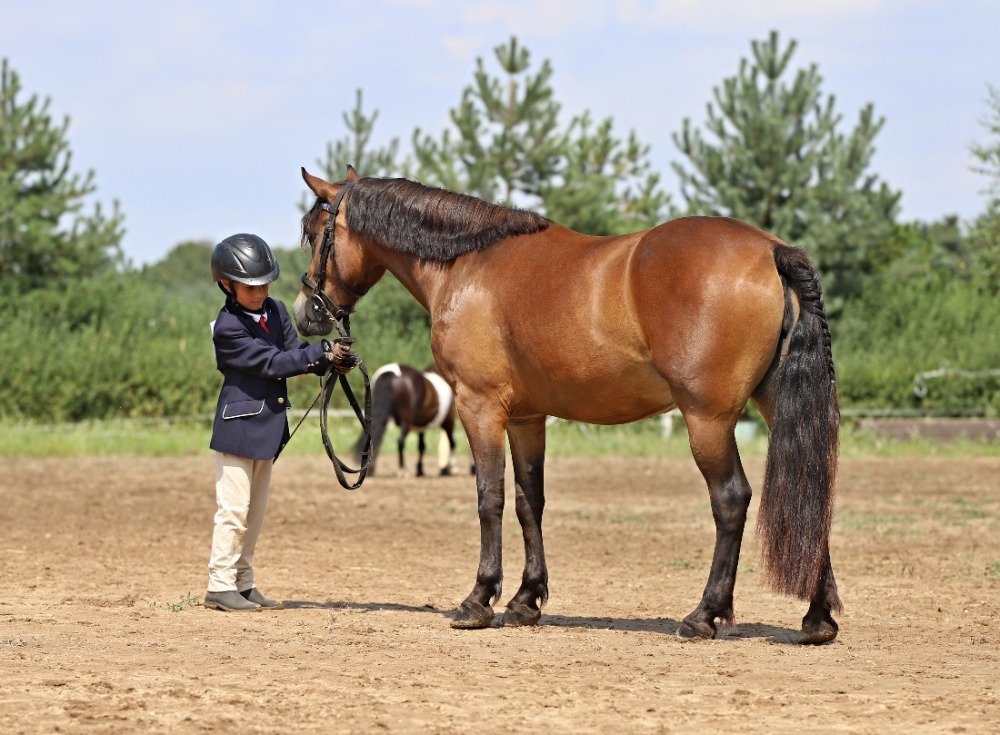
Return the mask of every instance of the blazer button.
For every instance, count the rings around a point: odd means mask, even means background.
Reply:
[[[283,397],[279,397],[277,400],[279,404],[283,404],[285,403],[285,399]]]

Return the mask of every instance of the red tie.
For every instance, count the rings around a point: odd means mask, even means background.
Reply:
[[[267,325],[266,315],[262,314],[259,320],[259,324],[265,332],[269,334],[269,329]]]

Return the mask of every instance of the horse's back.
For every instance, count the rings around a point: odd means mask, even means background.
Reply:
[[[782,288],[773,263],[773,238],[747,225],[723,218],[681,218],[646,231],[615,237],[587,237],[558,226],[465,256],[455,265],[449,287],[440,293],[441,304],[434,309],[433,345],[441,366],[474,393],[489,394],[510,407],[513,415],[549,414],[592,423],[622,423],[658,413],[675,406],[673,388],[697,388],[684,380],[695,374],[713,375],[733,364],[741,373],[757,374],[764,352],[773,350],[780,331],[783,306]]]

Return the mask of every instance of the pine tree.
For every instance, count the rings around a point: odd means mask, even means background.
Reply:
[[[980,121],[990,137],[985,143],[977,143],[971,146],[971,151],[978,162],[972,169],[988,177],[989,181],[985,192],[989,197],[986,211],[974,221],[969,238],[975,257],[975,273],[991,294],[1000,294],[1000,89],[990,85],[988,102],[989,110],[987,116]]]
[[[474,195],[489,201],[501,201],[511,205],[517,196],[537,197],[540,187],[558,171],[564,147],[564,135],[558,131],[559,104],[555,101],[551,84],[552,66],[546,59],[536,74],[529,74],[530,52],[512,37],[507,44],[493,49],[505,78],[489,76],[482,58],[477,58],[473,84],[464,89],[458,106],[449,112],[456,131],[446,130],[437,141],[417,128],[412,139],[415,160],[415,175],[426,183]]]
[[[356,89],[356,105],[351,111],[343,113],[342,118],[348,134],[338,140],[327,143],[325,157],[316,161],[321,168],[321,175],[329,181],[339,181],[343,179],[348,165],[352,165],[362,176],[388,176],[400,174],[402,169],[397,162],[399,143],[397,138],[391,139],[387,145],[374,148],[370,147],[372,133],[379,114],[377,110],[368,115],[364,112],[362,89]]]
[[[822,79],[815,64],[797,71],[789,83],[784,79],[797,44],[794,40],[782,49],[775,30],[767,40],[751,42],[753,60],[742,59],[736,76],[725,79],[713,92],[714,102],[707,105],[706,133],[694,129],[687,118],[673,140],[688,159],[688,167],[674,163],[690,213],[725,215],[748,221],[810,251],[822,275],[829,311],[837,313],[845,299],[859,292],[869,269],[867,258],[869,248],[892,235],[900,195],[869,171],[876,136],[884,124],[884,118],[876,118],[871,103],[861,108],[855,128],[847,134],[840,132],[841,115],[835,111],[834,95],[822,96]]]
[[[115,201],[110,216],[103,215],[100,203],[96,203],[91,214],[84,214],[85,200],[96,191],[92,169],[81,175],[71,171],[71,154],[67,136],[69,117],[55,123],[49,110],[50,99],[41,100],[34,94],[24,101],[19,100],[22,89],[19,77],[4,58],[0,67],[0,203],[0,286],[5,294],[49,287],[111,271],[123,262],[120,246],[123,218]]]
[[[572,121],[567,137],[565,160],[558,176],[543,183],[540,192],[546,215],[553,220],[578,231],[596,235],[619,234],[651,227],[665,219],[670,199],[659,187],[659,174],[653,171],[649,157],[649,146],[640,142],[633,130],[624,142],[613,135],[613,119],[607,118],[594,127],[588,111]]]
[[[624,141],[614,135],[611,117],[595,125],[588,110],[575,117],[565,127],[559,123],[560,108],[551,82],[553,70],[550,60],[544,60],[537,73],[531,74],[531,53],[513,38],[493,50],[503,76],[490,77],[482,58],[477,58],[473,84],[463,90],[459,106],[449,112],[454,126],[435,139],[419,130],[413,134],[414,175],[425,182],[478,196],[486,200],[540,209],[551,219],[574,229],[591,234],[613,234],[649,227],[663,219],[668,200],[649,161],[649,147],[639,141],[633,130]]]

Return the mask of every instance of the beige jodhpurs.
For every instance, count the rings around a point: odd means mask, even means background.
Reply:
[[[252,565],[255,547],[263,522],[267,503],[273,460],[256,460],[215,452],[217,511],[214,518],[214,526],[207,592],[216,592],[236,590],[243,592],[255,587]]]

